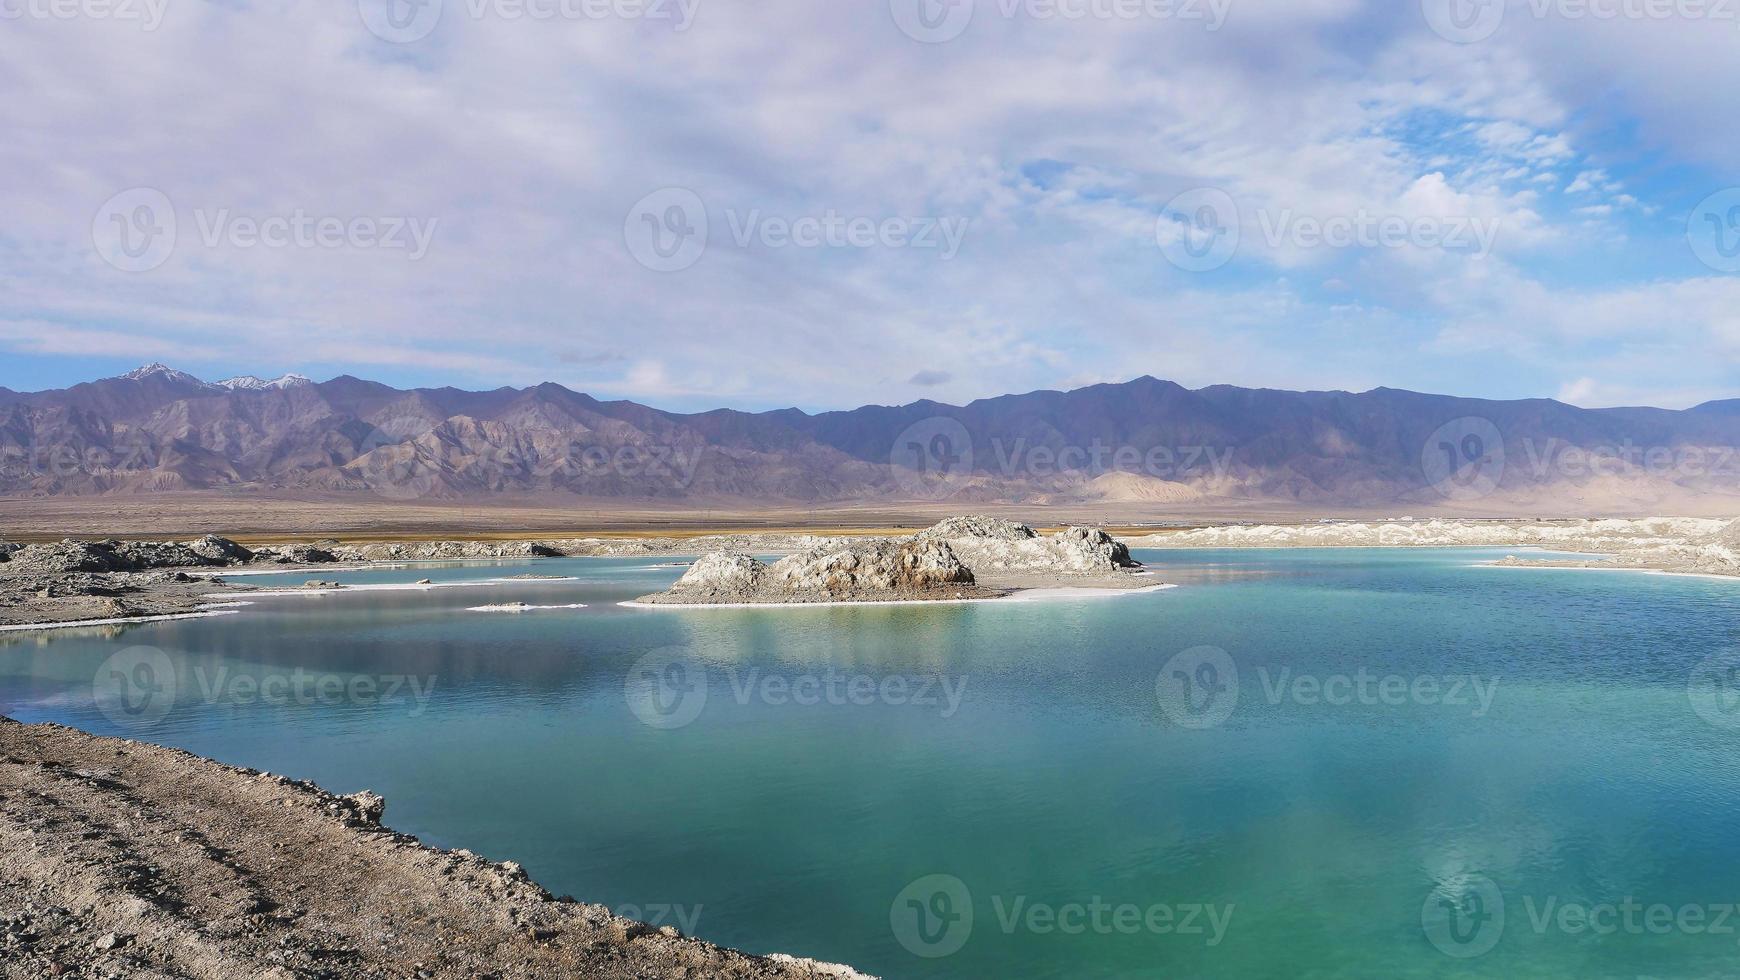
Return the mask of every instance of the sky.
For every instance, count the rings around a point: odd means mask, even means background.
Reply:
[[[1360,390],[1383,386],[1492,398],[1554,397],[1580,406],[1687,405],[1740,394],[1740,125],[1740,3],[1730,0],[599,0],[0,0],[0,386],[38,391],[162,361],[202,377],[353,374],[398,385],[520,386],[546,382],[669,408],[819,409],[978,397],[1155,375],[1181,384]]]

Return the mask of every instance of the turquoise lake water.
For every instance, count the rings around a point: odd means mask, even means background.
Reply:
[[[1740,582],[1608,572],[1479,568],[1496,550],[1138,552],[1179,589],[1106,600],[794,610],[629,610],[615,603],[661,587],[681,572],[646,559],[566,560],[323,574],[344,583],[459,582],[534,571],[575,581],[260,599],[234,616],[74,632],[0,635],[0,712],[172,745],[227,762],[387,796],[387,823],[431,843],[522,863],[543,886],[738,948],[816,956],[887,977],[1731,977],[1740,970],[1740,710],[1732,699]],[[504,615],[467,608],[514,601],[588,606]],[[245,579],[261,585],[300,585],[300,576]]]

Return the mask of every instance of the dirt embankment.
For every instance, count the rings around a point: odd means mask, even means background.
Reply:
[[[463,851],[440,852],[382,827],[379,796],[334,797],[307,783],[230,767],[178,751],[46,725],[24,725],[0,716],[0,978],[19,980],[65,977],[125,977],[131,980],[292,980],[296,978],[641,978],[861,978],[849,968],[786,957],[753,957],[615,916],[605,908],[551,897],[513,864],[494,864]]]

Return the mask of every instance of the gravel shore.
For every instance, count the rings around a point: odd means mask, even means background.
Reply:
[[[464,851],[438,851],[380,825],[385,802],[375,795],[333,796],[308,783],[222,765],[181,751],[92,735],[56,725],[25,725],[0,716],[0,978],[125,977],[131,980],[292,980],[296,978],[682,978],[862,978],[850,968],[787,957],[750,956],[612,915],[606,908],[551,897],[514,864],[495,864]]]

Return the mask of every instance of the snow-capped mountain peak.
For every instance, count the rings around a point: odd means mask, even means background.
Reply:
[[[233,390],[284,390],[313,384],[312,380],[300,374],[289,373],[275,379],[263,379],[253,376],[240,376],[217,382],[218,386]]]
[[[222,389],[232,391],[256,391],[285,390],[312,385],[312,380],[300,374],[289,373],[274,379],[264,379],[249,375],[235,377],[214,383],[206,382],[188,373],[171,368],[161,363],[154,362],[120,376],[119,380],[142,381],[150,379],[161,379],[176,383],[212,389]]]
[[[191,374],[173,369],[159,362],[155,362],[136,369],[120,376],[121,380],[143,381],[151,378],[160,377],[169,381],[202,386],[206,383]]]

